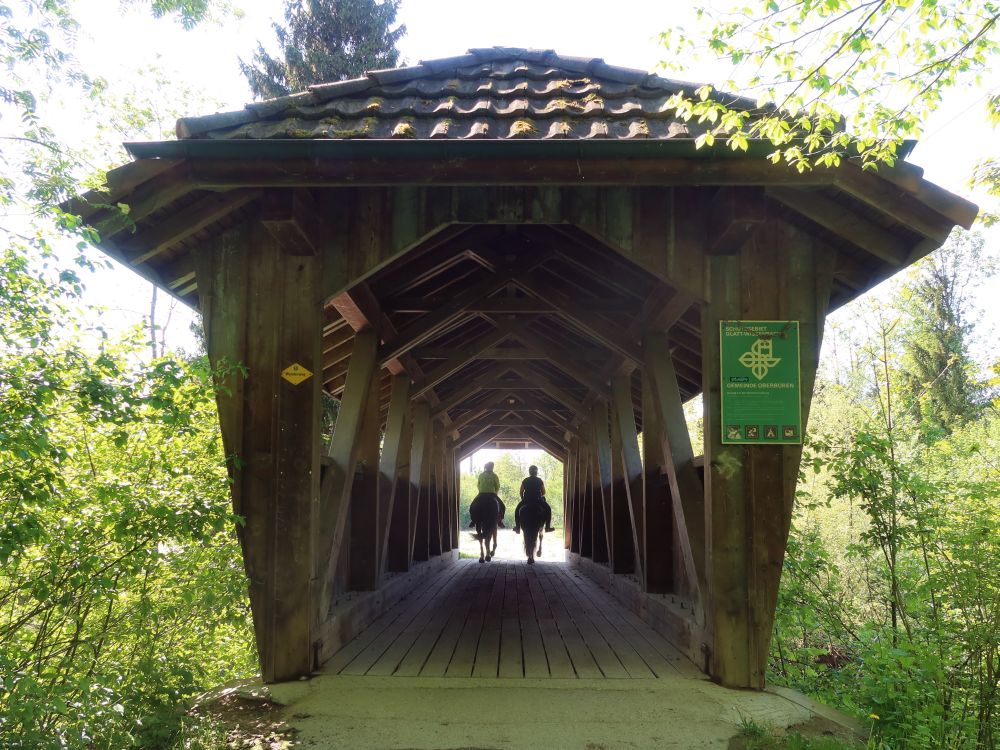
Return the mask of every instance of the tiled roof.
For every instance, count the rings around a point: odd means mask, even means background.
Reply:
[[[242,110],[177,121],[179,138],[244,139],[554,139],[663,139],[697,136],[704,128],[678,118],[668,100],[680,90],[691,94],[698,86],[656,76],[641,70],[606,65],[602,60],[560,56],[551,51],[508,48],[473,49],[463,56],[421,62],[415,66],[370,72],[363,78],[311,86],[307,91],[285,97],[249,104]],[[735,98],[729,103],[748,108],[753,102]]]

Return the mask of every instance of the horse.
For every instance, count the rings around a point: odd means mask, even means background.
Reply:
[[[480,543],[480,563],[489,562],[496,553],[497,543],[497,530],[499,521],[500,507],[497,496],[491,493],[480,493],[473,500],[470,506],[470,517],[475,526],[476,530],[474,537]],[[489,543],[492,538],[492,551]]]
[[[524,542],[524,546],[528,565],[534,564],[536,556],[541,558],[542,552],[542,541],[544,534],[545,508],[542,503],[529,502],[522,506],[519,516],[519,523]],[[535,548],[537,542],[537,551]]]

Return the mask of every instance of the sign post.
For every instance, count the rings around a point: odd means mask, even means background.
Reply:
[[[799,349],[799,321],[720,321],[721,403],[722,444],[802,444]]]

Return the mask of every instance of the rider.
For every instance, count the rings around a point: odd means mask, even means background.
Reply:
[[[544,507],[545,531],[550,533],[555,530],[551,525],[551,506],[544,500],[545,492],[544,482],[537,476],[538,470],[537,466],[531,465],[529,469],[529,476],[522,481],[520,488],[520,494],[521,500],[515,510],[515,533],[520,533],[520,511],[527,503],[541,503]]]
[[[505,505],[499,496],[500,486],[499,477],[493,472],[494,462],[487,462],[484,467],[484,471],[478,476],[477,483],[477,488],[479,495],[486,494],[492,494],[496,499],[499,506],[498,528],[504,528],[503,519],[506,510]],[[470,527],[475,523],[469,523]]]

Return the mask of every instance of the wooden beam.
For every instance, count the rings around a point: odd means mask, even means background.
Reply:
[[[504,273],[492,277],[456,296],[449,304],[431,311],[400,331],[398,336],[392,343],[381,347],[378,360],[382,363],[397,357],[430,340],[456,319],[466,315],[465,306],[505,286],[514,273]]]
[[[482,335],[464,347],[457,349],[455,354],[449,359],[427,374],[422,382],[415,385],[413,396],[418,398],[473,361],[483,351],[505,340],[510,334],[505,330],[499,328]]]
[[[363,420],[358,438],[358,456],[354,473],[350,500],[348,585],[351,591],[371,591],[379,588],[380,576],[380,526],[378,481],[381,424],[379,417],[380,382],[377,376],[370,380]]]
[[[653,409],[649,416],[655,419],[656,433],[646,433],[646,416],[644,416],[644,444],[657,444],[667,474],[672,499],[671,508],[680,543],[685,572],[689,578],[689,588],[697,604],[706,588],[705,573],[705,522],[704,487],[694,465],[694,457],[677,380],[667,338],[662,333],[648,333],[644,340],[645,364],[643,375],[648,384]],[[699,609],[699,620],[705,615]]]
[[[640,580],[640,584],[644,586],[643,532],[643,473],[632,401],[630,376],[616,375],[612,377],[612,395],[619,435],[622,465],[624,469],[624,487],[628,511],[630,538],[635,555],[635,570]]]
[[[285,250],[294,255],[312,255],[317,253],[323,232],[314,199],[308,190],[299,189],[295,190],[267,190],[262,197],[259,216],[261,221]]]
[[[906,263],[911,247],[895,234],[818,192],[781,188],[767,188],[767,196],[788,207],[893,267],[898,268]]]
[[[674,562],[674,519],[670,485],[666,478],[666,461],[660,440],[663,428],[654,400],[651,379],[646,371],[642,371],[642,419],[643,487],[643,532],[644,590],[650,593],[661,594],[676,592]]]
[[[395,502],[397,497],[397,488],[400,469],[404,461],[404,455],[409,446],[405,445],[406,425],[409,409],[409,394],[411,382],[406,374],[393,375],[388,414],[379,463],[378,494],[380,529],[378,542],[379,556],[379,581],[384,575],[388,566],[390,537],[392,521],[396,516]]]
[[[410,504],[412,537],[410,541],[410,559],[414,561],[424,561],[428,559],[430,535],[429,519],[429,462],[428,458],[431,436],[431,427],[429,406],[424,402],[416,402],[413,406],[413,432],[410,457]]]
[[[605,535],[605,547],[610,561],[613,544],[611,533],[613,522],[613,512],[612,499],[613,485],[609,411],[608,406],[606,402],[599,401],[594,404],[592,411],[592,421],[594,437],[594,451],[601,502],[600,507],[603,517],[601,525]]]
[[[319,545],[318,550],[317,577],[320,583],[319,610],[320,621],[325,621],[333,596],[333,583],[344,537],[351,488],[360,446],[359,439],[363,424],[371,382],[375,379],[377,338],[374,331],[362,331],[357,333],[335,432],[328,451],[329,464],[323,478],[320,497]]]
[[[526,291],[550,302],[556,307],[561,315],[584,335],[596,341],[606,349],[637,364],[641,363],[641,350],[634,342],[630,342],[625,334],[611,323],[602,319],[571,299],[562,291],[533,275],[518,279],[518,284]]]
[[[126,256],[130,265],[145,263],[176,244],[199,232],[260,196],[261,190],[238,189],[221,193],[211,194],[185,209],[183,213],[175,214],[168,219],[118,240],[117,245]]]
[[[737,252],[742,245],[767,218],[767,211],[763,193],[759,188],[735,187],[721,187],[712,199],[708,218],[707,231],[707,250],[710,255],[729,255]]]
[[[723,445],[720,415],[719,321],[728,319],[799,320],[803,415],[808,413],[832,274],[832,260],[810,238],[787,224],[773,222],[761,229],[757,242],[747,243],[738,255],[710,259],[707,277],[712,280],[706,295],[710,301],[702,311],[704,365],[705,463],[707,626],[710,641],[709,670],[714,680],[728,686],[762,689],[802,447],[795,445]]]
[[[313,373],[319,372],[322,311],[319,296],[317,258],[294,258],[283,253],[259,223],[226,232],[196,258],[208,352],[214,367],[241,363],[248,369],[246,379],[235,369],[227,373],[217,396],[225,452],[240,463],[231,467],[234,511],[245,520],[237,531],[243,550],[262,677],[267,682],[293,679],[311,674],[317,625],[314,580],[314,541],[320,472],[319,441],[320,379],[317,374],[293,384],[280,375],[288,365],[297,364]]]

